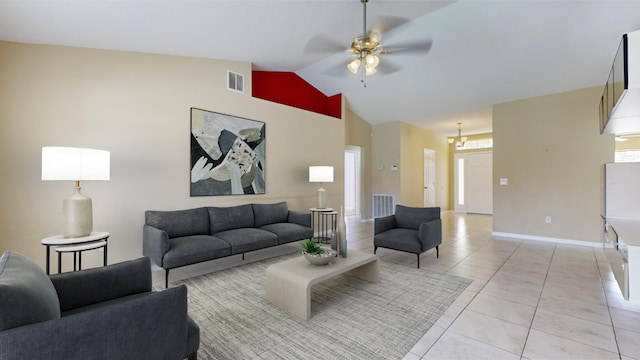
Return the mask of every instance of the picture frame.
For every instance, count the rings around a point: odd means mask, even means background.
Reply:
[[[192,107],[190,120],[191,124],[191,153],[190,196],[248,195],[265,194],[266,140],[266,124],[263,122],[201,109]]]

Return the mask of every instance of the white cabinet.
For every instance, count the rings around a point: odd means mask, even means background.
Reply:
[[[607,219],[608,229],[606,239],[612,246],[606,248],[606,253],[615,277],[625,298],[634,301],[640,301],[640,220],[631,220]]]

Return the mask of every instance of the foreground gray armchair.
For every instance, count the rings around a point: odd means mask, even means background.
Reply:
[[[395,214],[388,216],[375,219],[374,240],[374,255],[379,247],[387,248],[417,254],[417,267],[420,268],[420,254],[429,250],[435,247],[436,251],[436,256],[439,257],[439,246],[442,241],[442,227],[439,207],[419,208],[396,205]]]
[[[150,262],[148,257],[98,268],[47,276],[39,266],[18,253],[7,251],[0,259],[0,359],[78,360],[153,359],[179,360],[185,358],[196,359],[200,336],[198,325],[187,315],[187,289],[184,285],[158,292],[152,292]]]

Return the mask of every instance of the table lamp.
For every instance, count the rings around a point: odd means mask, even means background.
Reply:
[[[333,182],[333,166],[309,166],[309,182],[319,182],[321,183],[320,187],[317,191],[317,203],[316,207],[319,209],[323,209],[326,208],[326,197],[327,199],[326,191],[323,187],[323,182]]]
[[[87,236],[93,231],[92,214],[92,204],[91,199],[81,193],[80,180],[110,180],[110,151],[83,148],[67,147],[56,147],[48,146],[42,148],[42,180],[68,180],[75,181],[75,193],[63,200],[63,237],[70,238]]]

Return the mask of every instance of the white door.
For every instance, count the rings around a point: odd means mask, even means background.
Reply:
[[[424,197],[423,201],[424,207],[432,207],[436,206],[436,189],[435,185],[436,175],[436,170],[435,151],[428,149],[424,149]]]
[[[345,175],[344,184],[345,188],[344,195],[344,209],[345,215],[360,215],[360,161],[361,151],[359,147],[352,146],[348,146],[345,152],[345,162],[344,167]]]
[[[454,211],[459,212],[463,212],[485,214],[492,214],[492,186],[493,182],[492,163],[492,152],[483,152],[481,153],[460,153],[454,155]]]

